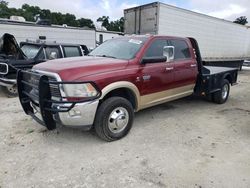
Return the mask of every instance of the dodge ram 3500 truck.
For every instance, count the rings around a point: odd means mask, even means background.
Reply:
[[[50,130],[55,129],[57,124],[74,127],[82,127],[86,129],[94,128],[98,136],[107,141],[112,141],[117,140],[123,137],[128,133],[132,126],[135,112],[152,106],[170,101],[194,94],[204,96],[208,96],[216,103],[222,104],[227,101],[231,85],[235,84],[237,80],[237,69],[233,68],[202,66],[200,52],[196,40],[192,38],[180,38],[176,37],[147,35],[139,36],[131,36],[113,39],[105,42],[90,53],[89,56],[54,60],[50,61],[34,66],[31,71],[19,71],[17,80],[18,84],[18,91],[21,104],[26,114],[31,115],[36,121],[45,126]]]

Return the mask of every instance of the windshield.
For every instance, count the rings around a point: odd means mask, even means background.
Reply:
[[[24,53],[29,59],[32,58],[34,58],[37,54],[40,48],[40,46],[34,45],[26,44],[22,46],[21,49]]]
[[[123,37],[125,38],[112,39],[105,42],[98,47],[93,50],[89,55],[92,56],[110,57],[112,58],[123,59],[128,60],[134,58],[136,54],[143,45],[147,38],[137,37],[139,38],[131,38]]]

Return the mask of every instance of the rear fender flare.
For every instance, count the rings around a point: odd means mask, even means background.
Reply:
[[[230,84],[232,84],[232,77],[230,73],[226,73],[223,77],[224,78],[220,81],[226,80],[225,79],[229,81]]]

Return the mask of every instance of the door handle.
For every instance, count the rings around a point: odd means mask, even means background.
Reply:
[[[190,67],[196,67],[198,65],[194,64],[191,64]]]
[[[167,67],[166,70],[167,71],[173,70],[175,68],[173,67]]]

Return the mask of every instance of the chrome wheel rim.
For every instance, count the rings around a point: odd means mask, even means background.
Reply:
[[[229,87],[227,84],[225,84],[222,89],[222,98],[225,99],[227,98]]]
[[[109,130],[113,133],[119,133],[123,131],[127,126],[129,121],[129,114],[127,110],[125,108],[121,107],[117,107],[111,112],[108,121],[108,126]]]

